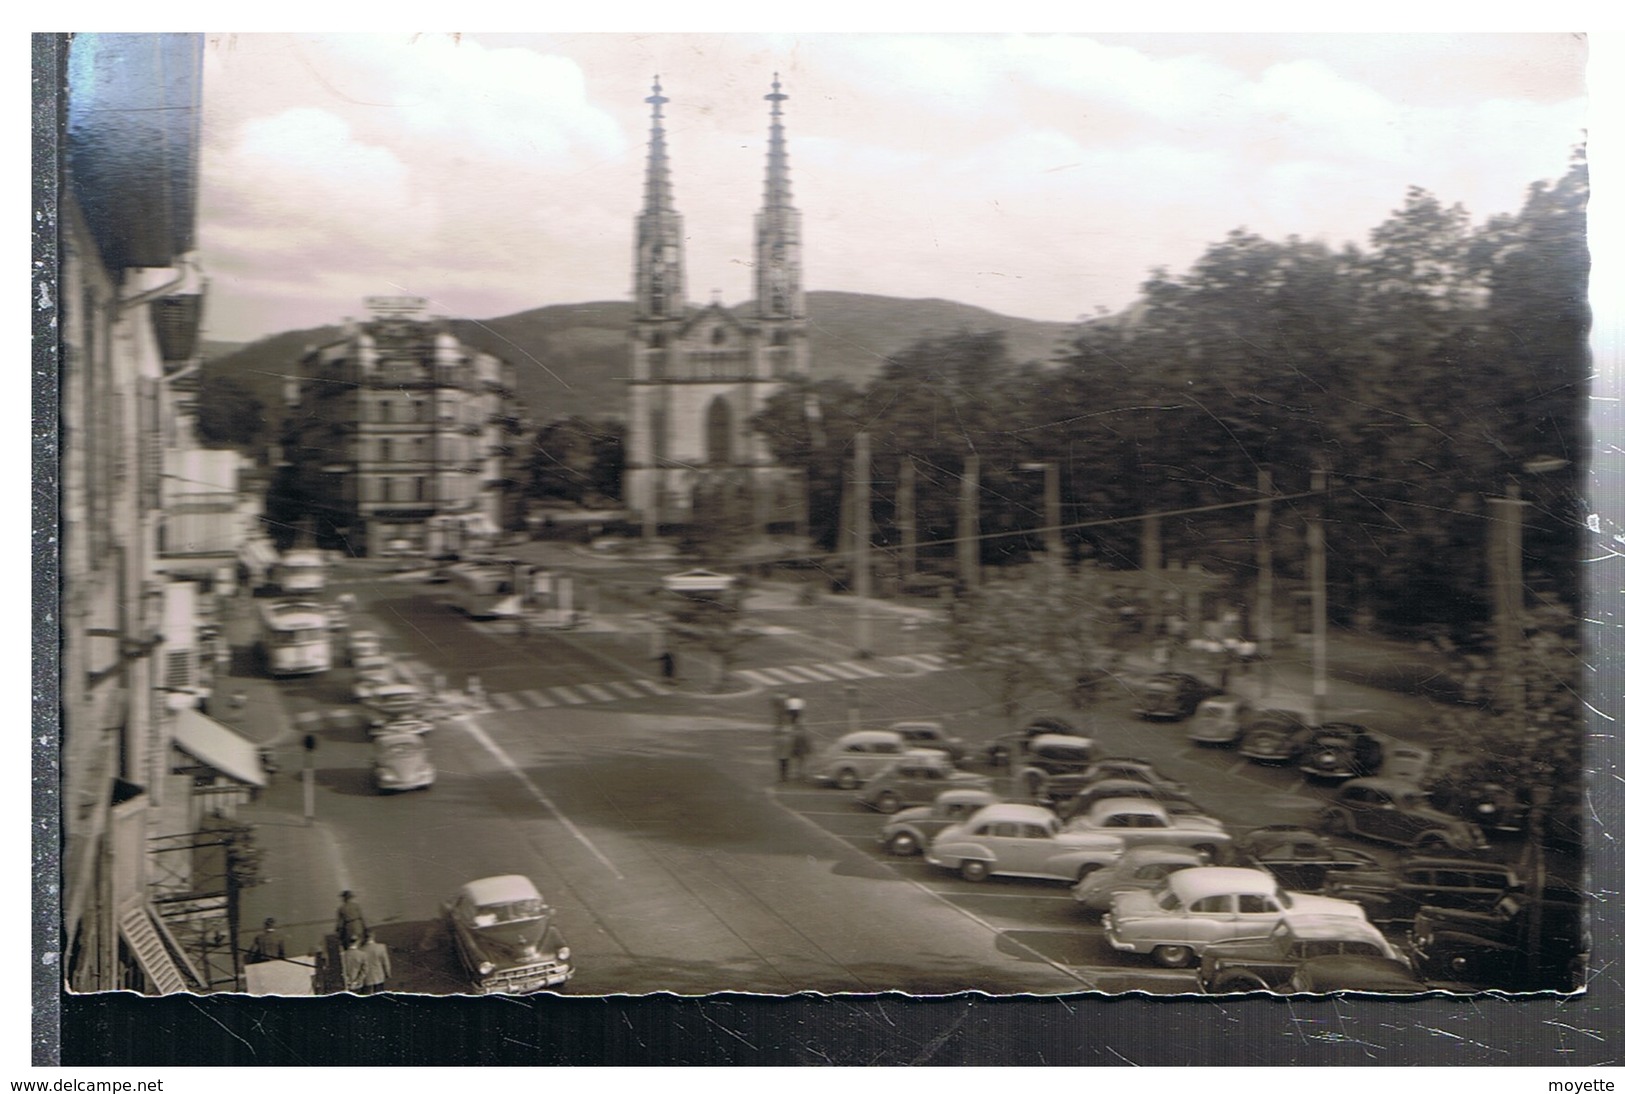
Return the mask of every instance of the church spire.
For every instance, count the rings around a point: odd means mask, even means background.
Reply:
[[[804,317],[800,249],[800,213],[792,206],[782,104],[790,97],[783,93],[779,77],[775,72],[771,92],[763,98],[771,104],[766,178],[763,207],[756,217],[756,296],[758,317],[765,319],[788,319]]]
[[[637,218],[634,297],[638,316],[645,319],[666,319],[680,316],[685,308],[681,218],[675,208],[666,143],[662,108],[669,100],[663,96],[660,80],[655,76],[651,94],[644,101],[652,106],[643,209]]]

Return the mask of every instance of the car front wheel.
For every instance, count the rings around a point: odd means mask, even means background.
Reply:
[[[989,864],[980,860],[968,859],[962,862],[960,869],[961,876],[966,880],[972,882],[981,882],[989,876]]]
[[[856,771],[850,768],[844,768],[837,773],[834,781],[837,787],[844,790],[857,789],[859,781]]]
[[[1238,971],[1227,973],[1221,976],[1210,990],[1213,993],[1234,993],[1267,990],[1269,986],[1262,978],[1252,972]]]
[[[1195,955],[1191,947],[1178,945],[1159,945],[1151,951],[1152,960],[1158,965],[1165,968],[1179,968],[1187,966],[1193,961]]]
[[[884,814],[894,814],[901,808],[901,801],[895,793],[887,791],[880,794],[875,801],[875,805],[878,811]]]
[[[899,832],[892,837],[888,843],[888,849],[892,854],[900,856],[908,856],[917,853],[920,849],[919,843],[911,833],[905,832]]]

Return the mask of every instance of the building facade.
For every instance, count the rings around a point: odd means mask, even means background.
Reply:
[[[650,536],[665,528],[720,522],[738,523],[759,534],[796,531],[804,524],[805,490],[800,472],[778,465],[765,439],[750,423],[790,376],[808,374],[810,359],[803,284],[801,218],[791,199],[781,86],[776,76],[772,88],[764,202],[755,217],[754,302],[741,314],[714,303],[696,309],[687,305],[683,222],[675,204],[662,110],[666,102],[657,78],[649,102],[652,115],[643,207],[637,218],[635,252],[625,500]]]
[[[393,544],[430,554],[467,553],[486,549],[501,533],[509,494],[518,488],[511,473],[515,438],[524,424],[511,363],[461,343],[443,320],[419,318],[422,300],[390,297],[369,300],[370,319],[348,323],[341,340],[307,350],[286,390],[288,417],[283,449],[284,473],[276,489],[293,493],[304,511],[293,515],[312,524],[318,542],[354,554],[378,554]]]

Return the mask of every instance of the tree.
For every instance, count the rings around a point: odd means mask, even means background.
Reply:
[[[266,428],[265,407],[261,399],[239,380],[218,371],[204,370],[198,386],[196,431],[199,441],[209,447],[233,446],[247,449],[259,445]]]
[[[624,466],[624,424],[616,421],[594,421],[577,415],[548,423],[538,430],[531,452],[526,493],[530,497],[574,504],[596,504],[619,499],[621,473]]]
[[[1116,615],[1109,603],[1111,584],[1102,571],[1087,565],[1061,578],[1058,589],[1050,567],[1027,566],[1012,574],[1000,576],[955,602],[950,615],[947,652],[954,662],[980,670],[990,676],[995,697],[1006,717],[1014,719],[1027,699],[1046,693],[1073,696],[1080,678],[1115,663],[1116,655],[1112,638]]]
[[[708,686],[719,691],[737,661],[741,647],[757,634],[746,622],[743,608],[745,589],[737,582],[726,591],[715,594],[684,594],[663,592],[666,632],[708,653],[714,658],[715,672]]]

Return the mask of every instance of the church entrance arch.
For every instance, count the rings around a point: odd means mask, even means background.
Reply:
[[[712,466],[732,464],[733,413],[725,397],[719,395],[712,400],[706,413],[706,462]]]

